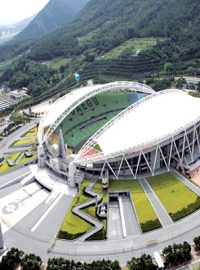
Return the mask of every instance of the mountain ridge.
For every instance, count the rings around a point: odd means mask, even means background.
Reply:
[[[78,0],[78,4],[71,0],[50,0],[47,4],[36,16],[25,29],[16,36],[14,40],[17,41],[32,39],[38,38],[47,33],[53,30],[58,27],[64,23],[69,21],[73,19],[83,7],[88,0]]]

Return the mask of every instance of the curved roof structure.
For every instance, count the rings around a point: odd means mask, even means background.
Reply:
[[[150,94],[154,93],[154,90],[146,85],[135,82],[121,81],[118,82],[110,83],[103,85],[96,85],[88,87],[79,88],[71,92],[60,99],[52,105],[49,111],[42,119],[39,126],[38,135],[38,141],[40,145],[48,139],[48,138],[55,130],[59,125],[66,117],[72,111],[83,102],[92,97],[96,95],[107,91],[128,90],[136,92],[141,92],[145,93]],[[44,133],[44,128],[48,128],[45,134]]]
[[[80,151],[77,159],[81,160],[85,160],[88,158],[83,154],[97,144],[101,147],[102,153],[96,155],[96,159],[106,158],[123,154],[141,151],[169,138],[176,135],[182,131],[193,125],[200,120],[200,99],[195,98],[180,90],[172,89],[152,94],[146,97],[132,105],[122,112],[109,122],[90,139],[86,143]]]

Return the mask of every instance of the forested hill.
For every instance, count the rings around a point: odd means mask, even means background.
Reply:
[[[83,80],[94,79],[98,82],[103,82],[118,79],[126,79],[130,80],[147,78],[153,74],[164,76],[171,75],[176,76],[184,73],[195,75],[200,75],[200,4],[200,0],[89,0],[74,20],[67,23],[39,39],[33,41],[29,40],[17,42],[0,47],[0,62],[15,57],[16,61],[4,68],[0,76],[0,83],[6,83],[12,88],[24,86],[29,88],[32,96],[37,98],[37,102],[54,94],[63,91],[74,82],[73,73],[80,71]],[[55,85],[62,80],[61,84],[56,89]],[[78,1],[70,0],[76,4]]]
[[[98,55],[110,50],[128,39],[140,37],[165,37],[170,38],[172,42],[171,46],[176,49],[176,55],[181,55],[181,57],[187,57],[188,54],[198,54],[200,34],[199,28],[200,22],[200,0],[114,0],[89,0],[76,19],[72,22],[68,23],[33,43],[28,42],[14,43],[9,46],[4,47],[0,47],[0,61],[5,59],[11,56],[15,56],[31,47],[32,48],[31,57],[36,60],[46,60],[56,56],[79,55],[85,51],[89,52],[91,51]],[[51,17],[63,17],[55,14],[56,9],[51,12]],[[36,16],[34,20],[36,24],[40,24]],[[75,4],[79,1],[69,0]],[[51,0],[54,1],[65,1],[63,0]],[[25,35],[23,31],[20,35]]]
[[[126,40],[137,37],[166,37],[171,38],[172,42],[178,43],[179,48],[183,54],[187,54],[191,50],[198,50],[200,34],[199,28],[200,22],[200,1],[198,0],[120,0],[90,0],[80,14],[79,18],[72,23],[65,26],[53,32],[49,35],[44,37],[37,45],[33,53],[36,57],[43,58],[42,53],[46,57],[45,52],[48,51],[48,57],[53,57],[56,55],[77,54],[81,53],[89,48],[94,50],[99,54],[109,50],[117,46]]]
[[[32,21],[24,30],[15,37],[15,40],[21,40],[37,38],[43,35],[60,26],[64,23],[69,21],[72,20],[83,7],[86,3],[89,0],[80,0],[76,1],[72,0],[50,0],[46,6],[44,8]]]

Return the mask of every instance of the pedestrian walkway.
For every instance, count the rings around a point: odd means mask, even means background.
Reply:
[[[94,181],[90,183],[88,187],[85,188],[85,193],[88,194],[94,198],[88,201],[87,201],[75,206],[72,210],[73,213],[77,215],[81,218],[85,220],[94,226],[94,228],[85,234],[81,236],[76,240],[79,241],[84,241],[90,237],[103,229],[103,225],[102,224],[98,219],[93,217],[89,215],[80,209],[84,209],[97,203],[96,202],[97,200],[98,204],[102,199],[102,195],[99,194],[93,191],[92,192],[92,188],[95,183]]]
[[[145,178],[141,178],[143,179],[139,179],[139,181],[145,192],[149,200],[157,215],[163,227],[169,226],[169,225],[173,224],[173,222],[171,218],[168,214],[158,198]]]

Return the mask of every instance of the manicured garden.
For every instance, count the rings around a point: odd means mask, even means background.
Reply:
[[[79,217],[73,213],[72,212],[73,207],[78,204],[80,204],[86,201],[91,199],[90,197],[86,196],[84,192],[84,188],[88,185],[90,181],[89,180],[85,180],[82,184],[80,188],[80,198],[77,193],[73,200],[62,224],[60,230],[59,234],[59,238],[72,239],[74,239],[82,235],[91,229],[92,229],[92,225],[87,222]]]
[[[25,139],[21,139],[16,141],[11,145],[13,146],[17,146],[29,144],[34,144],[36,140],[36,138],[23,138]]]
[[[24,155],[20,161],[16,164],[14,166],[10,166],[7,161],[8,160],[6,159],[11,160],[15,163],[18,158],[22,153],[23,152],[18,152],[16,153],[15,153],[9,156],[3,158],[0,168],[0,174],[4,173],[10,170],[12,170],[12,169],[24,164],[29,161],[37,157],[37,153],[32,152],[32,156],[28,157],[27,157]],[[28,151],[31,153],[32,151],[33,150]]]
[[[27,137],[36,136],[38,131],[38,128],[36,127],[32,129],[27,132],[23,135],[23,137]]]
[[[92,229],[92,225],[90,224],[73,213],[72,212],[73,207],[76,205],[92,199],[92,198],[86,195],[84,191],[85,187],[89,186],[90,180],[86,180],[81,184],[80,191],[80,196],[78,196],[78,192],[76,195],[72,202],[72,203],[61,226],[60,231],[58,237],[71,240],[76,238],[82,235],[91,229]],[[106,236],[107,220],[105,219],[100,219],[98,220],[102,223],[104,227],[102,231],[98,233],[93,236],[88,240],[103,240]],[[98,193],[103,194],[104,194],[103,199],[104,202],[108,197],[107,193],[103,192],[101,183],[97,182],[94,186],[92,190]],[[82,210],[83,211],[95,218],[97,218],[95,205],[92,205]]]
[[[193,192],[175,177],[170,173],[166,173],[161,175],[148,178],[148,181],[154,191],[163,205],[174,221],[178,220],[190,214],[200,208],[200,198]]]
[[[122,180],[120,181],[110,181],[110,190],[129,190],[131,197],[132,201],[134,204],[136,211],[136,212],[142,231],[145,232],[161,227],[160,221],[159,220],[156,214],[140,184],[138,180]]]

